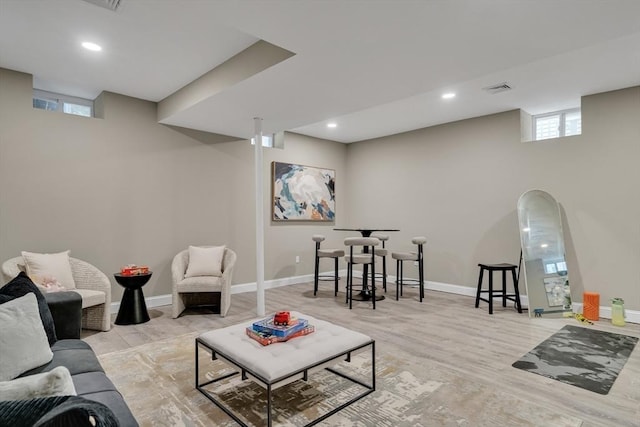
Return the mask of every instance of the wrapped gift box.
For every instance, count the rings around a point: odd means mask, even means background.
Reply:
[[[146,274],[150,271],[149,270],[148,266],[139,266],[135,265],[131,264],[133,265],[128,265],[121,268],[121,274],[126,276],[137,275]]]

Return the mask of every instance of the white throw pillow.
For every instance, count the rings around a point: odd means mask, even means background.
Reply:
[[[0,382],[0,401],[7,400],[25,400],[43,397],[73,395],[77,395],[69,370],[63,366],[58,366],[50,371],[19,378],[9,381],[4,381]]]
[[[48,340],[40,316],[36,296],[30,292],[23,296],[0,305],[0,381],[12,380],[22,373],[47,363],[52,360],[53,354],[49,346]]]
[[[189,246],[189,261],[185,277],[206,276],[222,276],[222,262],[224,254],[225,246],[209,247],[203,247]]]
[[[23,251],[22,254],[26,267],[27,274],[31,277],[49,277],[53,276],[65,289],[75,289],[76,287],[71,268],[69,258],[69,250],[63,252],[51,254],[46,254],[34,253]]]

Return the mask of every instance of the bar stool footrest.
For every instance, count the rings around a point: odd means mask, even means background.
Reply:
[[[318,275],[318,280],[323,281],[335,281],[335,276],[331,275],[332,276],[326,275],[320,275],[319,277]],[[338,280],[342,279],[340,278],[342,277],[338,276]]]

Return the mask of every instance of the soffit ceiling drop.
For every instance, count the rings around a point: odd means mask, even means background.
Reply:
[[[581,96],[640,84],[640,2],[633,0],[592,1],[588,0],[536,0],[393,1],[243,1],[122,0],[115,12],[78,0],[36,1],[0,0],[0,67],[31,73],[38,88],[83,97],[95,97],[103,90],[160,102],[261,40],[293,54],[287,59],[209,93],[204,99],[162,119],[163,123],[248,139],[253,133],[253,117],[262,117],[265,133],[285,130],[343,142],[355,142],[448,122],[518,108],[533,114],[579,106]],[[81,50],[78,43],[88,38],[104,47],[99,56]],[[513,90],[491,95],[481,89],[505,81]],[[440,96],[447,91],[458,94],[454,99],[444,100]],[[327,128],[328,121],[337,122],[337,128]]]
[[[82,0],[95,5],[109,10],[116,11],[120,5],[121,4],[121,0]]]

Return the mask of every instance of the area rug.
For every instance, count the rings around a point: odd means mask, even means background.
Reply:
[[[386,355],[384,343],[376,343],[376,391],[320,423],[320,426],[352,427],[491,426],[501,425],[575,427],[582,425],[580,420],[562,413],[552,411],[503,391],[491,384],[474,381],[467,376],[397,351],[391,347]],[[235,422],[194,388],[194,340],[197,334],[192,333],[100,356],[100,360],[107,374],[125,398],[132,412],[142,427],[151,426],[191,427],[196,426],[238,426]],[[328,372],[318,372],[310,375],[308,382],[298,381],[275,390],[274,426],[298,426],[326,412],[362,389]],[[232,382],[215,390],[220,397],[250,425],[266,425],[264,412],[266,392],[250,380],[239,383],[236,376]],[[370,380],[370,354],[353,356],[351,363],[341,362],[338,368]],[[219,374],[226,367],[221,361],[209,362],[204,351],[201,355],[201,375]],[[211,369],[205,369],[204,361],[211,364]]]
[[[567,325],[511,365],[516,368],[537,374],[600,394],[607,394],[627,361],[639,338],[575,326]]]

